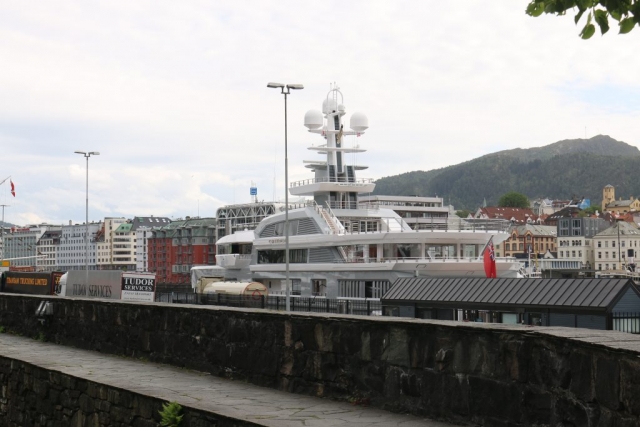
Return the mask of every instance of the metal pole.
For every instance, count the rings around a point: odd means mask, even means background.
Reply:
[[[620,265],[620,270],[622,270],[621,247],[620,249],[620,224],[619,219],[616,225],[617,225],[618,244],[618,251],[619,253],[618,262]]]
[[[88,275],[88,251],[89,253],[88,244],[89,227],[88,218],[88,170],[89,154],[85,155],[86,159],[86,223],[85,246],[85,283],[88,287],[89,284]]]
[[[2,260],[6,259],[5,258],[4,251],[5,253],[4,231],[5,225],[4,219],[5,207],[9,205],[1,205],[2,207],[2,232],[1,230],[2,236]]]
[[[272,88],[280,88],[281,92],[284,96],[285,129],[285,262],[286,266],[285,279],[286,311],[291,311],[291,287],[290,283],[289,248],[289,213],[288,190],[289,183],[288,178],[288,152],[287,129],[287,95],[290,94],[290,89],[299,90],[305,88],[300,84],[292,84],[272,83],[267,83],[267,87]]]
[[[287,129],[287,97],[289,90],[285,92],[283,87],[282,92],[284,94],[285,122],[285,254],[286,272],[285,276],[286,280],[286,311],[290,311],[290,280],[289,257],[289,216],[288,193],[288,152]]]

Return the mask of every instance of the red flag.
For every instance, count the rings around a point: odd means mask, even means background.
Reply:
[[[497,276],[496,266],[495,259],[495,254],[493,242],[491,238],[484,250],[483,256],[484,266],[485,273],[487,278],[496,278]]]
[[[14,198],[16,196],[15,187],[15,186],[11,179],[10,181],[11,189],[11,193]]]

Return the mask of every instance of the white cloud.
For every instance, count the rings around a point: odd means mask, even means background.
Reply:
[[[188,215],[212,216],[223,204],[248,202],[251,181],[257,184],[260,199],[284,198],[283,96],[265,86],[267,82],[304,83],[305,89],[288,97],[290,181],[312,177],[301,161],[318,157],[306,147],[322,142],[301,125],[306,110],[319,109],[332,81],[342,87],[348,112],[362,111],[368,115],[371,128],[356,142],[370,151],[357,156],[358,163],[371,166],[360,176],[377,178],[414,170],[428,170],[462,162],[497,150],[545,145],[563,139],[603,133],[638,146],[638,102],[624,94],[639,92],[640,59],[634,54],[640,34],[595,36],[589,41],[580,40],[571,16],[530,18],[524,14],[525,4],[505,0],[496,2],[341,2],[305,3],[282,1],[216,3],[204,2],[51,2],[32,4],[5,4],[0,19],[0,55],[9,66],[0,67],[0,139],[5,160],[4,175],[12,175],[19,192],[15,200],[1,187],[0,200],[7,203],[6,220],[15,223],[84,221],[85,162],[74,150],[101,151],[101,155],[90,159],[90,217],[148,215],[182,217]]]

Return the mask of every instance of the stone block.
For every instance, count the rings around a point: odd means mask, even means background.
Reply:
[[[620,404],[620,372],[617,360],[607,357],[601,357],[596,360],[595,391],[597,401],[610,409],[617,410]]]

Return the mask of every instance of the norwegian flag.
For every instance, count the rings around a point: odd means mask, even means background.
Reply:
[[[496,278],[497,276],[496,266],[495,259],[495,252],[492,237],[484,250],[483,257],[485,273],[487,278]]]
[[[11,191],[12,196],[14,197],[16,196],[15,187],[15,186],[11,179],[10,181]]]

